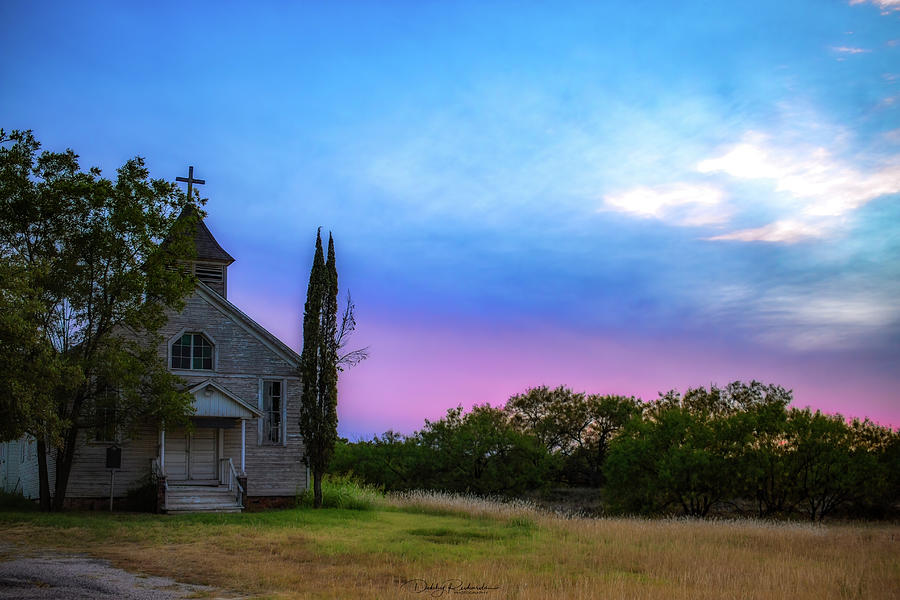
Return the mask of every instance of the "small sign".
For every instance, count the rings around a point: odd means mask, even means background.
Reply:
[[[121,462],[122,450],[118,445],[114,445],[106,448],[106,469],[121,469]]]

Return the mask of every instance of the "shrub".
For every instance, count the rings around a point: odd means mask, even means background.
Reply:
[[[325,475],[322,482],[322,508],[337,508],[355,510],[373,510],[383,499],[383,493],[381,489],[360,482],[348,475]],[[313,490],[309,488],[297,498],[300,507],[313,507]]]
[[[156,512],[157,508],[157,484],[154,478],[148,475],[143,478],[133,487],[127,490],[126,495],[126,506],[128,510],[140,512]]]
[[[12,510],[21,511],[36,510],[37,505],[34,501],[24,497],[21,492],[11,492],[3,490],[0,490],[0,509],[5,510]]]

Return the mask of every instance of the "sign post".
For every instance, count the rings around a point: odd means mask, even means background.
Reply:
[[[111,513],[113,509],[114,489],[114,478],[115,470],[121,468],[121,460],[122,450],[116,443],[106,448],[106,466],[110,471],[110,500],[109,509]]]

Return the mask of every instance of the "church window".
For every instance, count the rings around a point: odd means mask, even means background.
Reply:
[[[118,436],[117,425],[117,408],[118,392],[113,386],[103,386],[98,391],[94,401],[93,428],[93,441],[100,442],[112,442],[117,440]]]
[[[283,387],[281,381],[263,381],[263,411],[264,415],[263,428],[263,443],[270,444],[280,444],[283,440],[282,412],[283,406]]]
[[[171,368],[176,369],[205,370],[212,370],[212,354],[213,348],[209,341],[200,333],[186,333],[173,343],[171,357]]]

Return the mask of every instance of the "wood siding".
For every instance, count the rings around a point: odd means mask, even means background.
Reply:
[[[20,493],[27,498],[34,499],[39,499],[39,477],[36,439],[27,435],[19,439],[0,444],[3,449],[0,461],[0,487],[5,491],[16,493]],[[55,458],[51,453],[48,457],[49,480],[51,489],[55,486]]]
[[[194,394],[195,398],[194,402],[195,412],[196,415],[219,417],[251,418],[255,417],[250,411],[236,403],[218,390],[210,386]],[[252,406],[256,406],[255,397],[240,399]]]
[[[79,441],[73,461],[66,498],[89,498],[108,497],[110,493],[110,470],[106,468],[106,450],[110,443],[87,442],[87,430],[79,431]],[[150,474],[151,460],[157,456],[158,448],[158,433],[156,427],[143,427],[137,431],[131,439],[124,439],[119,442],[122,452],[122,469],[116,470],[114,496],[123,497],[128,490],[137,487],[146,481]]]

